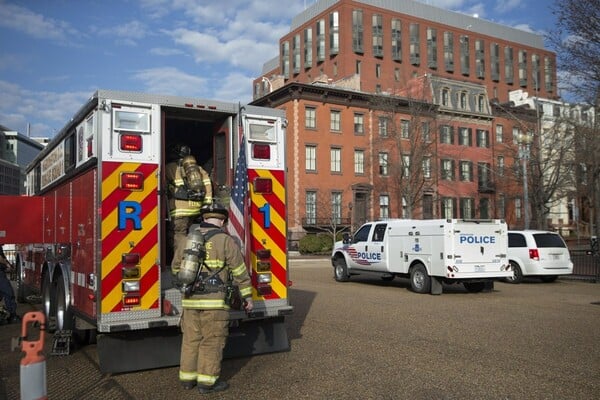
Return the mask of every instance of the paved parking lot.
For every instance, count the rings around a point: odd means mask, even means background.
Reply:
[[[408,280],[399,279],[389,282],[367,278],[353,279],[346,283],[334,282],[328,259],[293,260],[289,268],[293,285],[289,293],[296,310],[287,322],[292,351],[224,361],[223,377],[231,383],[230,391],[209,396],[213,399],[520,399],[596,399],[600,390],[600,284],[560,279],[551,285],[530,281],[520,285],[497,283],[492,293],[467,293],[461,285],[445,286],[441,296],[421,295],[410,292]],[[51,399],[188,399],[201,398],[197,392],[184,392],[177,384],[177,367],[117,375],[101,374],[96,367],[95,346],[88,346],[67,357],[49,357],[47,361],[48,393]],[[18,334],[18,326],[0,326],[0,399],[18,399],[19,354],[8,352],[8,338]]]

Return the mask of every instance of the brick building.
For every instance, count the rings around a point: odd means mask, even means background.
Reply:
[[[555,55],[544,48],[541,36],[413,1],[367,0],[320,0],[293,19],[290,32],[279,40],[280,55],[265,63],[262,76],[254,80],[254,104],[286,109],[289,124],[287,128],[289,228],[292,243],[305,233],[333,223],[354,228],[365,220],[385,218],[505,218],[512,228],[523,227],[524,210],[523,187],[517,139],[535,131],[536,112],[509,104],[509,92],[520,89],[548,98],[557,98]]]

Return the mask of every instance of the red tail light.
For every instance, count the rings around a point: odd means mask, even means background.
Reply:
[[[262,144],[254,143],[252,147],[252,158],[257,159],[270,160],[270,145],[268,144]]]
[[[123,172],[120,176],[120,186],[122,189],[135,190],[143,190],[144,175],[140,172]]]
[[[254,183],[254,192],[257,193],[264,193],[268,194],[273,192],[272,183],[272,179],[268,178],[255,178]]]
[[[120,150],[130,152],[142,152],[142,136],[137,134],[121,134],[120,139]]]
[[[529,249],[529,255],[530,259],[537,261],[539,261],[539,253],[538,249]]]

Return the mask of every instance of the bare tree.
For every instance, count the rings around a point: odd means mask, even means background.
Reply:
[[[546,37],[557,54],[559,69],[566,73],[562,83],[567,90],[589,104],[597,104],[600,88],[600,0],[556,0],[552,10],[557,19],[556,27]]]
[[[373,107],[378,114],[379,131],[374,142],[375,152],[374,157],[382,157],[374,160],[380,169],[379,175],[383,176],[374,186],[381,192],[386,192],[392,195],[392,205],[397,206],[394,214],[398,217],[413,218],[417,216],[423,217],[422,206],[423,194],[433,189],[432,179],[435,175],[436,159],[435,150],[437,134],[435,110],[436,106],[424,100],[410,97],[387,96],[383,95],[375,97]],[[423,91],[428,86],[423,84]]]

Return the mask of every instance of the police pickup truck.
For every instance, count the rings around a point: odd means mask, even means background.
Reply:
[[[511,277],[513,273],[507,258],[508,241],[507,226],[503,220],[466,220],[454,219],[420,220],[395,219],[364,223],[353,236],[345,234],[343,241],[335,242],[331,257],[335,281],[346,282],[352,275],[365,274],[377,275],[386,280],[391,280],[397,276],[410,278],[411,289],[415,292],[420,293],[442,294],[442,283],[462,283],[469,292],[477,292],[493,287],[493,281]]]

